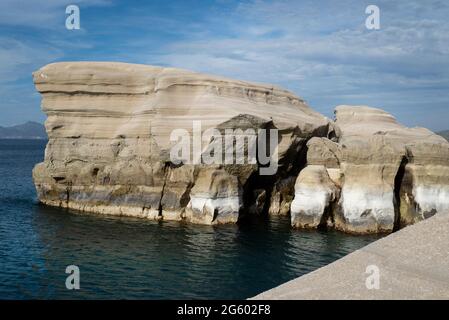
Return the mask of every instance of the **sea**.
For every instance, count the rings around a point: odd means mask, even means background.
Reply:
[[[64,209],[45,206],[38,202],[32,179],[32,170],[35,164],[43,162],[46,140],[0,140],[0,299],[245,299],[324,266],[376,240],[380,236],[355,236],[333,231],[308,231],[291,229],[288,217],[274,218],[260,217],[235,225],[205,226],[181,222],[157,221],[81,213]],[[79,289],[74,288],[74,275],[79,281]]]

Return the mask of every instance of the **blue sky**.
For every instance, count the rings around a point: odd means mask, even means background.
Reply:
[[[118,61],[178,67],[252,81],[277,84],[292,91],[306,100],[311,107],[332,118],[334,106],[341,104],[363,104],[383,108],[396,116],[399,121],[409,126],[424,126],[437,131],[449,128],[449,0],[412,1],[342,0],[338,1],[260,0],[237,1],[231,0],[124,1],[112,0],[73,1],[45,0],[35,1],[0,0],[0,126],[11,125],[31,120],[43,122],[46,116],[40,111],[40,97],[32,85],[31,73],[46,64],[57,61],[86,60]],[[65,26],[65,7],[77,3],[81,12],[81,30],[67,30]],[[370,3],[380,7],[381,30],[366,30],[365,25],[365,9]]]

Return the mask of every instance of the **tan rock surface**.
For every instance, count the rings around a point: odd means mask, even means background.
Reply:
[[[211,222],[209,212],[200,219],[189,219],[197,223],[235,222],[238,216],[232,215],[232,220],[227,213],[242,205],[247,194],[252,194],[254,188],[271,189],[275,182],[292,175],[298,170],[290,165],[312,135],[327,136],[332,129],[329,120],[309,108],[304,101],[287,91],[273,86],[250,83],[176,69],[122,63],[102,62],[66,62],[49,64],[32,74],[37,89],[42,95],[42,109],[48,116],[46,127],[49,138],[44,162],[35,167],[33,176],[40,201],[45,204],[107,214],[127,215],[157,219],[184,220],[188,203],[194,212],[206,208],[215,210],[216,216]],[[184,129],[192,133],[192,121],[201,121],[201,131],[211,128],[243,128],[249,124],[255,128],[275,128],[279,130],[279,171],[271,178],[272,184],[267,187],[262,180],[255,178],[259,165],[230,165],[214,169],[227,171],[227,178],[218,178],[214,173],[205,178],[194,165],[173,165],[170,160],[170,151],[174,143],[170,141],[170,135],[174,129]],[[202,185],[221,183],[222,181],[234,185],[238,182],[245,193],[231,204],[225,203],[214,193],[203,193]],[[199,197],[209,204],[197,206]],[[203,150],[209,143],[201,141]],[[226,218],[218,216],[226,211]],[[225,173],[221,171],[219,177],[224,177]]]
[[[44,162],[34,167],[33,176],[40,201],[45,204],[105,214],[125,215],[156,219],[179,220],[210,224],[235,222],[244,214],[254,214],[291,215],[293,225],[315,227],[325,220],[327,224],[343,231],[358,233],[391,231],[449,209],[449,142],[423,128],[407,128],[401,125],[389,114],[381,110],[364,106],[337,106],[335,123],[309,108],[304,101],[287,91],[277,87],[234,80],[177,69],[111,62],[65,62],[47,65],[33,74],[36,89],[42,94],[42,109],[48,116],[46,127],[49,138]],[[176,164],[170,156],[177,141],[172,141],[171,134],[179,128],[189,134],[209,132],[212,128],[220,135],[199,139],[200,154]],[[275,174],[260,175],[266,168],[259,154],[254,162],[237,154],[256,150],[260,141],[275,146],[277,157]],[[237,151],[232,163],[208,164],[191,163],[199,157],[224,158],[230,152]],[[230,139],[242,137],[243,144],[226,145],[230,130],[241,130]],[[187,142],[195,149],[195,138],[189,137]],[[271,133],[261,136],[262,129]],[[195,130],[195,123],[202,126]],[[271,134],[274,128],[277,138]]]
[[[338,106],[336,110],[336,123],[341,133],[337,144],[325,138],[314,138],[309,143],[308,166],[325,165],[329,175],[335,184],[341,188],[338,204],[333,211],[334,224],[337,229],[355,233],[391,232],[395,228],[414,223],[439,212],[445,212],[449,207],[449,143],[439,136],[424,128],[407,128],[398,123],[393,116],[379,109],[362,106]],[[292,209],[292,225],[302,226],[307,220],[294,215],[297,210],[311,204],[309,199],[322,198],[328,188],[329,182],[316,177],[317,191],[301,197],[304,187],[304,178],[301,174],[297,181],[296,195]],[[308,209],[315,213],[315,219],[320,219],[323,204]]]
[[[295,189],[295,196],[291,206],[291,217],[292,225],[296,227],[307,228],[316,228],[321,225],[327,226],[330,211],[334,209],[333,205],[339,194],[339,189],[331,179],[324,165],[309,165],[301,171],[296,182]]]

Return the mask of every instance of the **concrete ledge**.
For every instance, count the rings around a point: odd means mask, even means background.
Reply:
[[[330,264],[315,271],[260,294],[251,299],[395,299],[449,299],[449,214],[438,214],[433,217],[385,237]],[[379,289],[368,289],[366,285],[367,278],[373,274],[366,271],[369,265],[377,266],[379,271]]]

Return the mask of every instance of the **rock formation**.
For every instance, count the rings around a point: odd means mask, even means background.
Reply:
[[[309,141],[308,162],[307,166],[300,174],[295,185],[295,197],[291,209],[292,225],[303,227],[333,226],[339,230],[356,233],[390,232],[397,228],[419,221],[439,212],[443,212],[449,210],[449,143],[439,136],[424,128],[406,128],[398,123],[391,115],[381,110],[364,106],[338,106],[336,110],[336,124],[339,130],[338,144],[325,138],[314,138]]]
[[[359,233],[386,232],[420,220],[449,208],[449,142],[425,129],[402,127],[390,114],[374,108],[341,106],[336,109],[336,122],[332,121],[309,108],[303,100],[287,91],[276,87],[234,80],[177,69],[120,63],[98,62],[66,62],[47,65],[33,74],[36,89],[42,94],[42,109],[48,116],[46,127],[49,139],[44,160],[33,169],[33,176],[39,199],[44,204],[104,214],[131,216],[153,219],[180,220],[205,224],[235,223],[247,215],[290,215],[293,226],[306,228],[331,227],[348,232]],[[178,129],[189,134],[181,149],[173,135]],[[184,154],[175,161],[172,156],[179,151],[194,151],[191,157]],[[260,153],[260,143],[267,145],[271,157]],[[264,174],[274,164],[276,171]],[[204,163],[204,159],[223,161]]]
[[[307,106],[304,101],[287,91],[279,88],[195,73],[177,69],[120,63],[96,62],[68,62],[47,65],[33,74],[36,89],[42,94],[42,109],[48,116],[46,127],[49,139],[44,162],[34,167],[33,176],[39,199],[44,204],[106,214],[122,215],[171,220],[186,219],[193,222],[209,224],[235,222],[255,200],[253,190],[261,189],[266,193],[265,198],[269,200],[284,189],[272,187],[289,178],[293,181],[300,169],[294,165],[311,136],[326,136],[334,130],[330,121]],[[261,163],[227,164],[210,166],[190,163],[175,164],[169,158],[174,142],[169,139],[173,130],[183,129],[194,135],[193,121],[201,123],[200,133],[212,128],[226,134],[226,129],[277,129],[279,133],[277,148],[279,166],[275,175],[260,176]],[[204,153],[210,141],[202,141],[200,148]],[[239,148],[249,149],[249,142]],[[262,207],[270,207],[269,203],[262,203]],[[289,191],[293,196],[293,183]],[[290,203],[280,205],[285,209]]]

